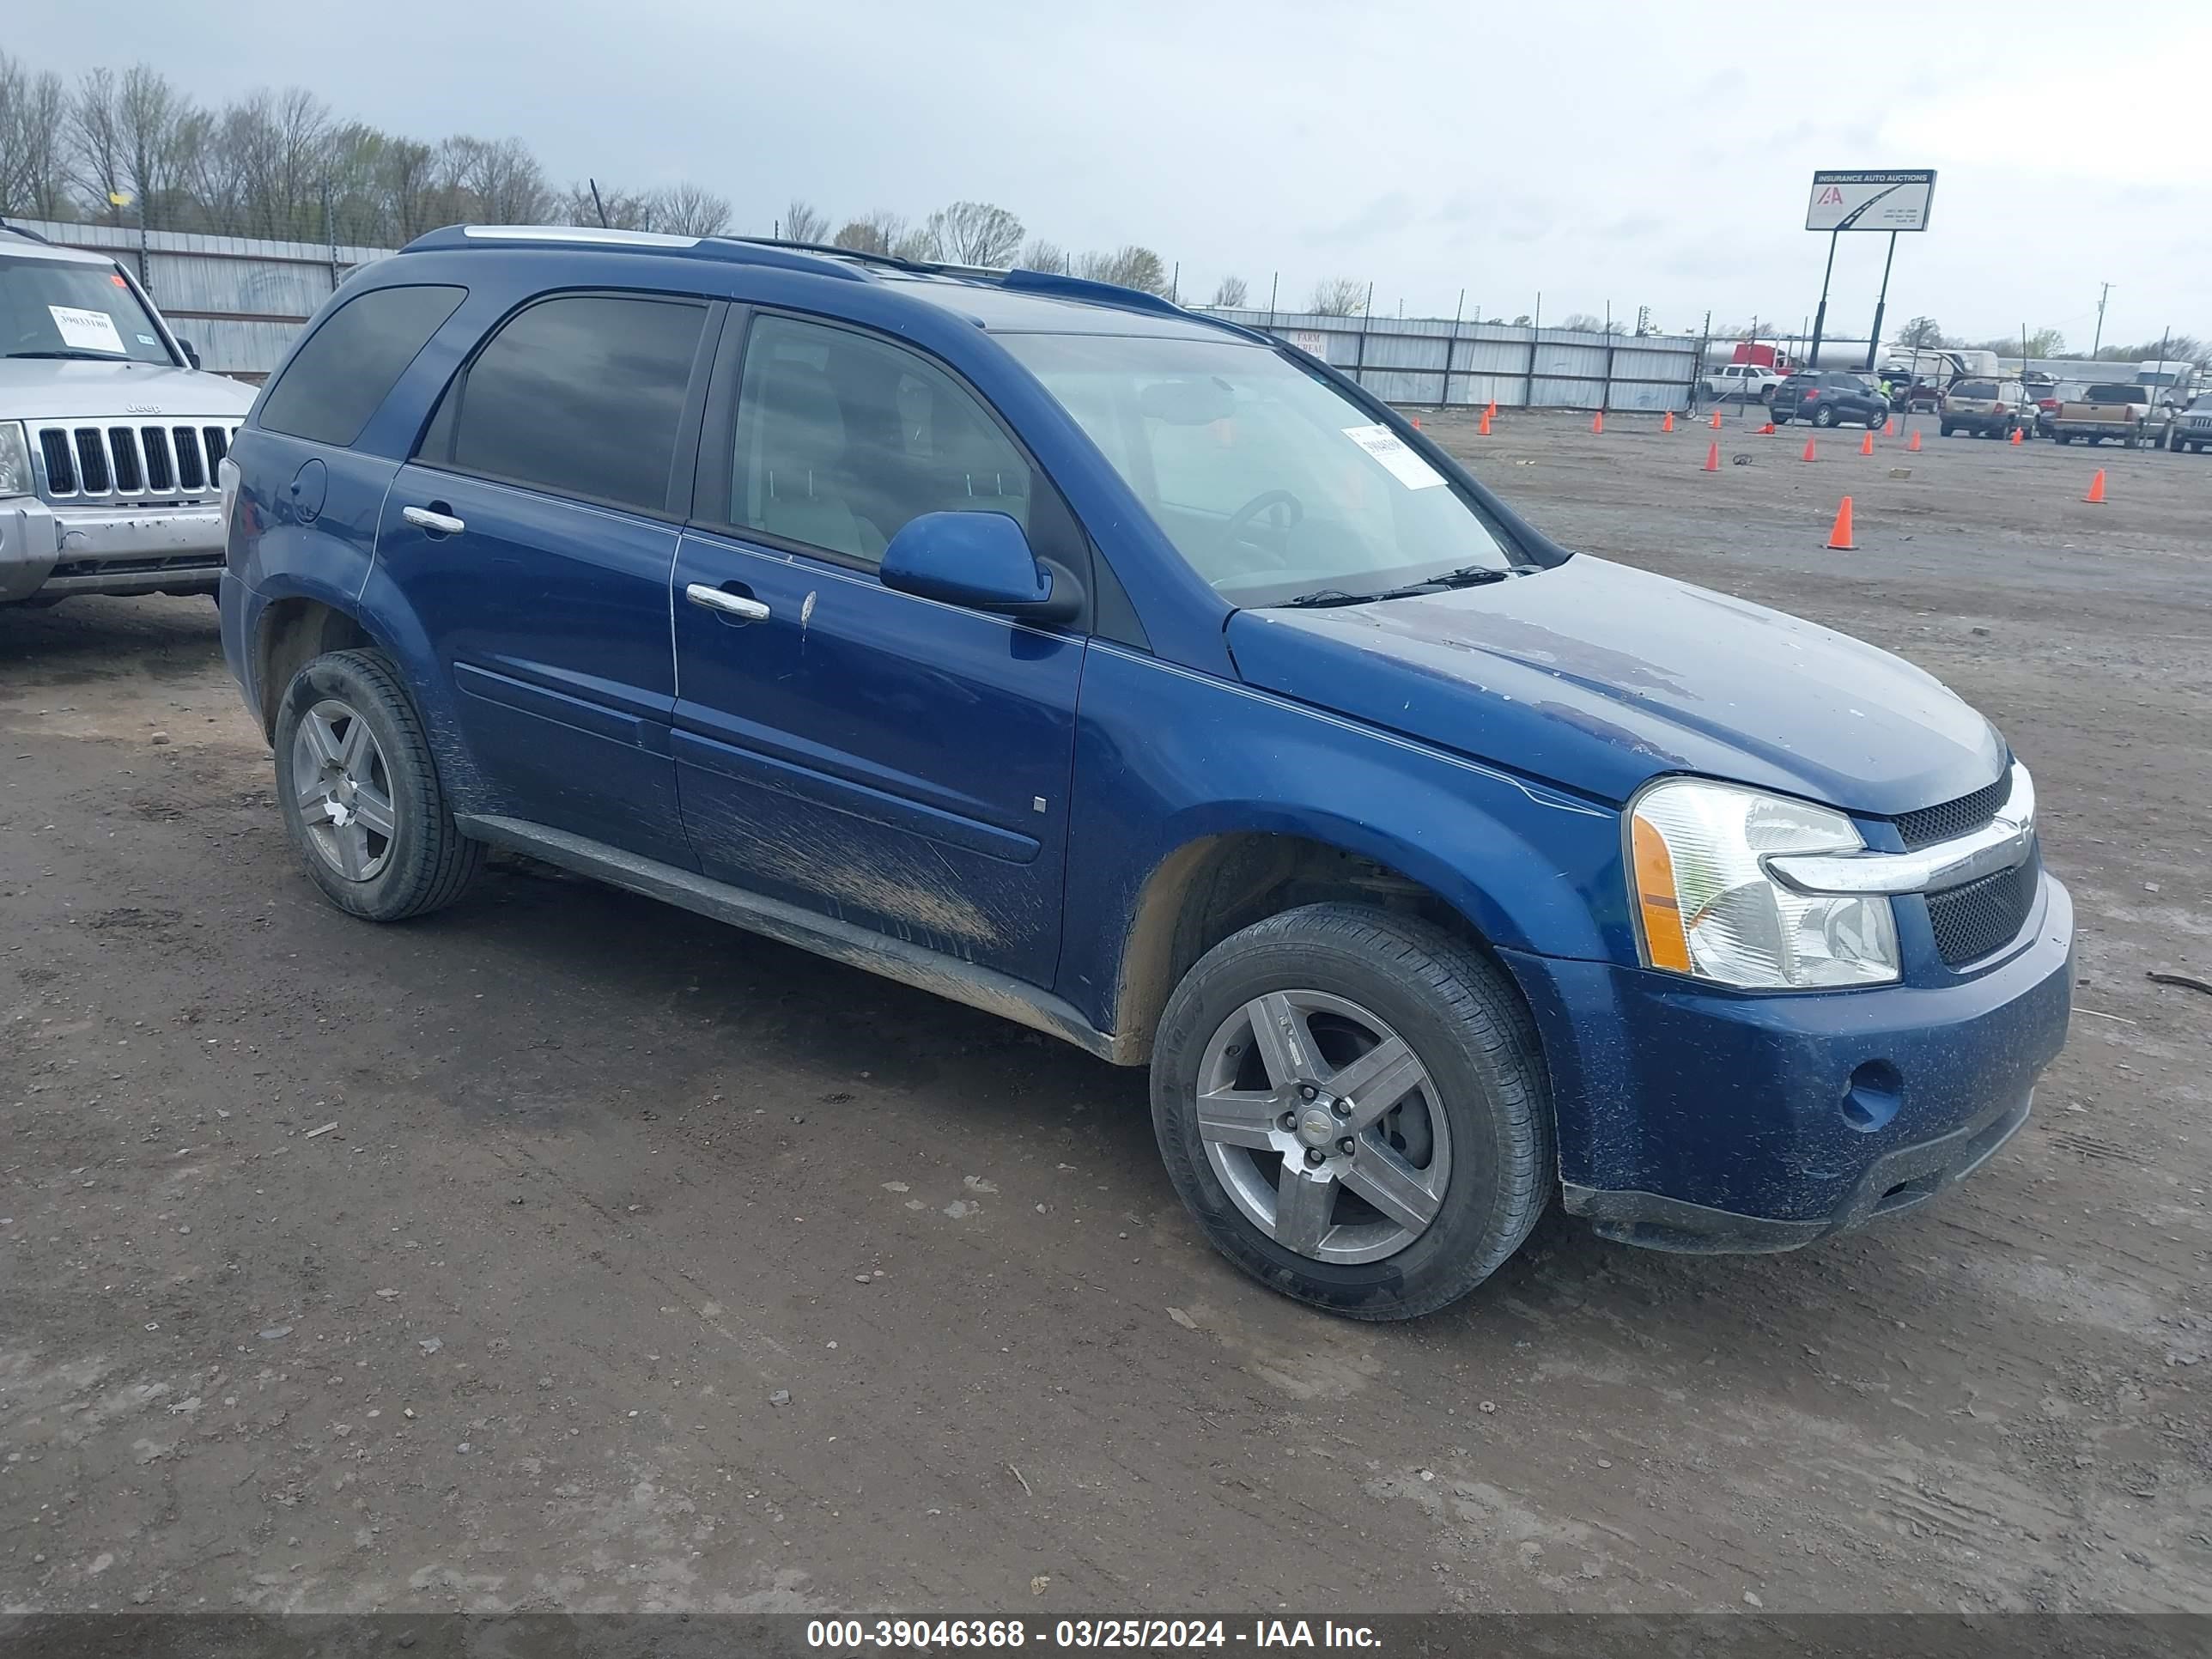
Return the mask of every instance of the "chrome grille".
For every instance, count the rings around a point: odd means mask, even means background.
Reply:
[[[45,496],[55,501],[118,501],[210,495],[216,490],[215,468],[228,453],[238,427],[233,423],[192,422],[97,427],[45,426],[37,429],[38,453],[45,471]]]

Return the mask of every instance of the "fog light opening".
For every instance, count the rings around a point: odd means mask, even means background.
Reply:
[[[1878,1060],[1863,1063],[1851,1073],[1839,1109],[1847,1125],[1862,1133],[1872,1133],[1884,1127],[1893,1119],[1901,1103],[1901,1080],[1896,1068],[1889,1061]]]

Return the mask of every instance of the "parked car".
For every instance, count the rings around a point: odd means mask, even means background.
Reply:
[[[2051,422],[2051,434],[2058,443],[2067,444],[2079,439],[2094,444],[2109,437],[2132,449],[2142,444],[2151,419],[2154,391],[2139,384],[2115,383],[2092,383],[2082,389],[2078,398],[2068,398],[2054,414]]]
[[[2170,451],[2203,453],[2212,447],[2212,390],[2197,394],[2186,410],[2179,414],[2167,435],[2166,444]]]
[[[1823,428],[1847,422],[1878,428],[1888,418],[1888,400],[1858,375],[1845,371],[1807,371],[1790,377],[1774,393],[1771,407],[1773,421],[1784,425],[1802,418]]]
[[[1361,1319],[1413,1316],[1456,1299],[1511,1256],[1554,1195],[1612,1238],[1669,1249],[1785,1249],[1920,1203],[1984,1163],[2020,1126],[2069,1023],[2072,908],[2039,860],[2030,776],[1987,720],[1918,668],[1821,627],[1559,546],[1385,403],[1266,336],[1129,289],[1028,271],[991,273],[722,239],[456,227],[356,271],[302,333],[230,456],[222,645],[274,756],[276,805],[310,879],[342,910],[390,922],[451,904],[501,846],[1007,1017],[1122,1065],[1148,1065],[1157,1140],[1197,1227],[1246,1273],[1296,1298]]]
[[[110,258],[57,246],[20,228],[0,225],[0,604],[49,604],[76,594],[215,593],[222,567],[217,467],[255,393],[251,386],[199,370],[189,344],[173,336],[133,276]]]
[[[1725,402],[1768,401],[1784,377],[1768,366],[1753,363],[1729,363],[1710,369],[1702,378],[1706,396]]]
[[[2033,422],[2032,408],[2022,384],[2016,380],[1966,380],[1954,383],[1947,392],[1940,415],[1940,432],[1946,438],[1958,431],[1981,437],[2007,438]]]
[[[2045,438],[2051,437],[2054,432],[2054,422],[2059,410],[2069,398],[2078,398],[2084,388],[2083,383],[2076,381],[2059,381],[2040,390],[2040,394],[2035,397],[2034,436]]]

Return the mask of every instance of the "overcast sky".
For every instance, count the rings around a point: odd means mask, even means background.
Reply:
[[[1224,273],[1243,275],[1261,304],[1278,270],[1286,309],[1328,276],[1374,281],[1378,313],[1450,315],[1461,289],[1485,317],[1527,312],[1652,313],[1662,328],[1779,317],[1793,327],[1816,303],[1827,238],[1801,228],[1814,167],[1937,167],[1930,231],[1899,239],[1889,318],[1929,313],[1955,334],[2052,325],[2087,349],[2100,282],[2113,282],[2105,340],[2138,341],[2166,327],[2212,337],[2212,5],[2196,0],[2099,6],[1838,0],[1809,8],[1676,1],[1507,7],[1416,0],[1321,6],[1294,0],[1122,0],[1107,6],[991,0],[825,0],[764,7],[744,0],[394,0],[337,8],[304,0],[234,0],[184,16],[171,0],[100,0],[94,28],[81,8],[16,7],[5,44],[35,69],[128,62],[134,43],[208,102],[266,84],[306,83],[345,115],[428,138],[456,131],[528,140],[557,183],[592,174],[635,188],[691,178],[731,198],[741,228],[764,231],[793,194],[837,217],[882,206],[916,217],[955,198],[994,200],[1071,249],[1141,241],[1181,265],[1183,296],[1204,300]],[[1845,235],[1837,259],[1829,335],[1864,337],[1887,238]]]

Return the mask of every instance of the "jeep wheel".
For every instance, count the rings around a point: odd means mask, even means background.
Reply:
[[[390,664],[374,651],[347,650],[315,658],[296,673],[280,704],[274,739],[278,799],[289,833],[312,879],[337,906],[365,919],[387,922],[421,915],[453,902],[483,866],[484,848],[460,835],[442,793],[420,718]]]
[[[1812,420],[1814,425],[1824,428],[1834,426],[1838,417],[1836,410],[1832,406],[1825,406],[1817,410]]]
[[[1947,438],[1953,434],[1956,428],[1952,423],[1945,422],[1941,425],[1940,431],[1941,436]]]
[[[1535,1224],[1557,1183],[1551,1121],[1535,1033],[1507,980],[1473,948],[1430,924],[1378,911],[1324,903],[1263,920],[1212,948],[1177,985],[1162,1018],[1151,1071],[1155,1129],[1171,1180],[1210,1242],[1241,1269],[1290,1297],[1355,1319],[1403,1319],[1436,1311],[1468,1292],[1511,1255]]]

